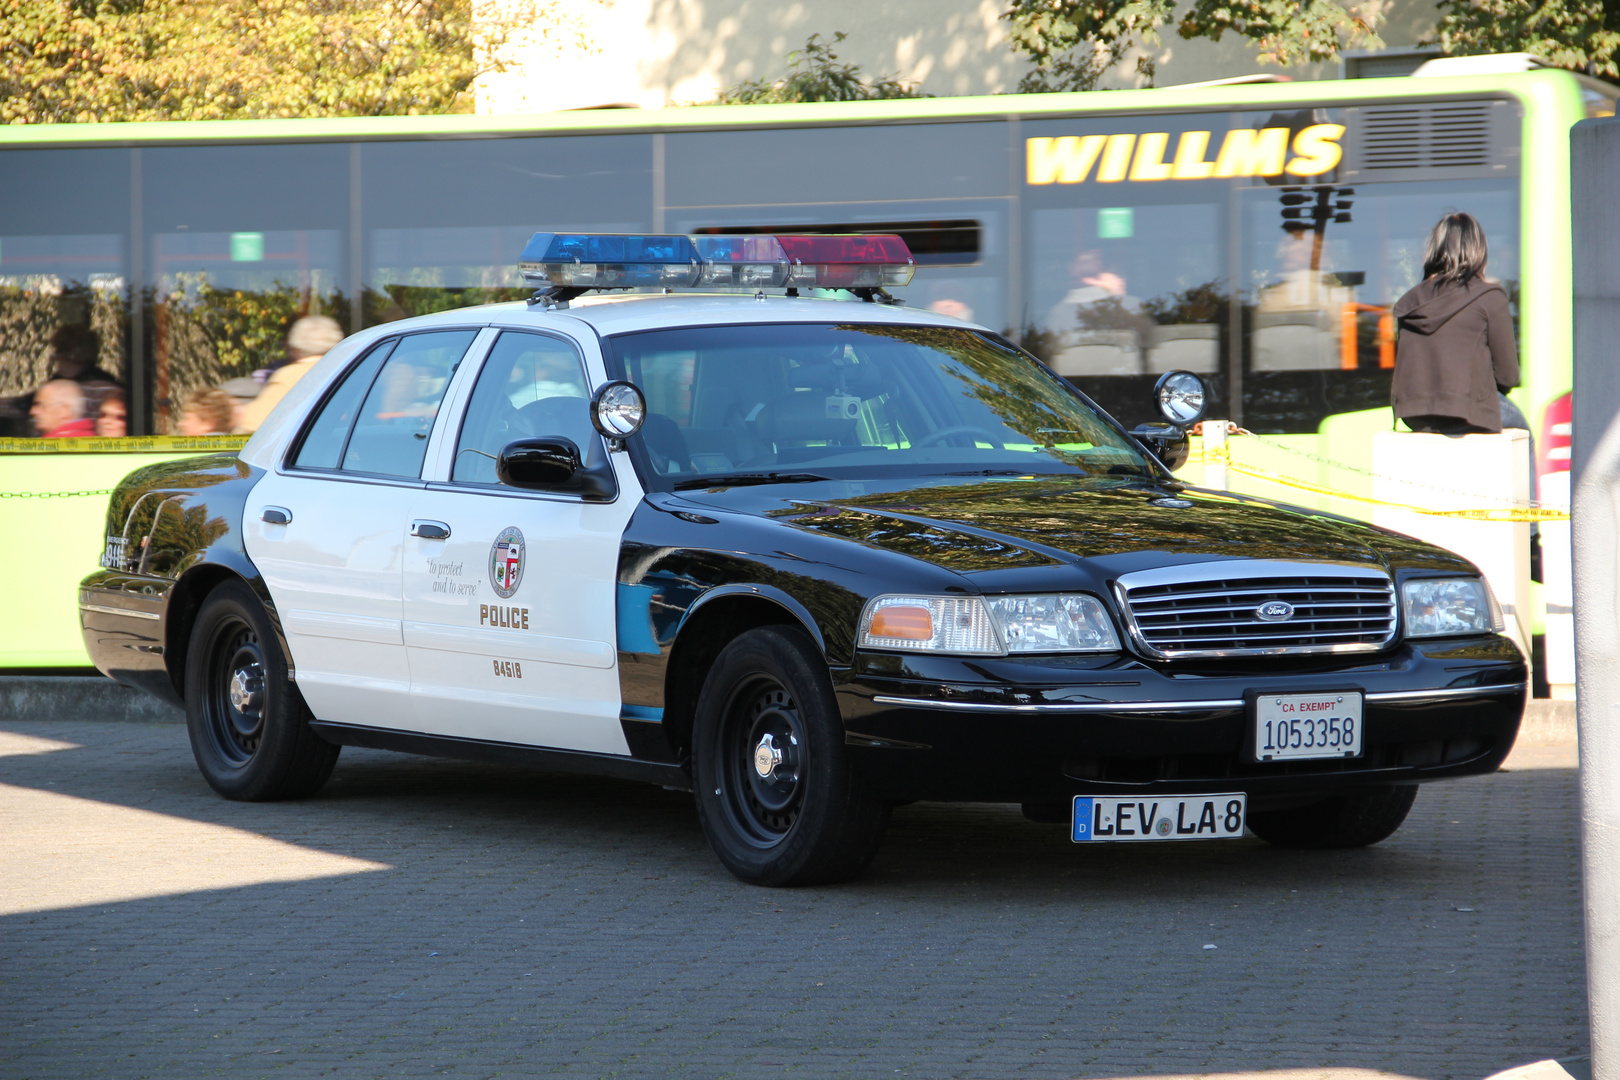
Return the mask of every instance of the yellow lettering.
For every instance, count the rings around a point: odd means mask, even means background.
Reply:
[[[523,608],[521,611],[521,628],[527,630],[529,627],[529,612],[527,608]]]
[[[1302,129],[1294,139],[1293,150],[1297,156],[1288,164],[1286,172],[1299,176],[1316,176],[1334,169],[1342,158],[1342,149],[1338,141],[1344,134],[1345,126],[1336,124],[1317,124]]]
[[[1132,151],[1136,137],[1131,134],[1109,135],[1098,169],[1096,178],[1098,182],[1118,182],[1126,179],[1132,156]]]
[[[480,619],[481,625],[485,625],[488,623],[489,615],[489,605],[485,604],[480,604]]]
[[[1211,177],[1215,168],[1215,163],[1204,159],[1210,138],[1210,133],[1206,131],[1190,131],[1182,134],[1179,140],[1173,164],[1172,176],[1176,179],[1205,179]]]
[[[1245,176],[1273,176],[1282,174],[1287,153],[1289,129],[1280,127],[1259,130],[1237,129],[1227,132],[1215,165],[1215,176],[1222,178]]]
[[[1026,144],[1027,157],[1026,166],[1027,182],[1032,185],[1056,183],[1072,184],[1083,182],[1102,150],[1107,137],[1098,135],[1049,138],[1029,138]]]
[[[1137,147],[1129,177],[1130,181],[1155,181],[1169,178],[1172,173],[1172,166],[1163,160],[1168,141],[1168,133],[1145,133],[1138,138]]]

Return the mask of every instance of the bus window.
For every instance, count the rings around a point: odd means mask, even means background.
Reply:
[[[1243,265],[1246,367],[1243,379],[1242,424],[1260,433],[1314,433],[1331,414],[1388,406],[1395,342],[1394,302],[1421,278],[1422,247],[1430,229],[1443,214],[1459,209],[1475,215],[1485,227],[1490,247],[1489,276],[1502,282],[1511,298],[1517,298],[1519,269],[1516,180],[1475,180],[1434,182],[1256,186],[1243,191]]]
[[[122,149],[51,149],[8,152],[0,160],[0,324],[7,328],[0,335],[0,438],[37,435],[29,410],[33,392],[50,378],[67,377],[81,381],[90,419],[109,396],[124,404],[128,380],[128,301],[127,254],[129,151]]]
[[[1170,202],[1130,197],[1137,194],[1115,188],[1104,193],[1113,204],[1034,210],[1029,233],[1032,271],[1026,285],[1026,323],[1023,344],[1125,423],[1147,418],[1148,389],[1160,373],[1178,368],[1198,372],[1210,380],[1217,400],[1222,396],[1225,343],[1222,331],[1230,308],[1226,283],[1222,207],[1214,202]]]
[[[370,325],[440,310],[526,297],[514,258],[534,232],[573,230],[635,232],[652,228],[652,137],[647,134],[373,143],[359,147],[364,239],[364,323]]]
[[[147,288],[151,289],[153,314],[149,329],[154,433],[173,434],[180,418],[178,403],[193,393],[283,362],[286,329],[301,315],[328,315],[347,325],[349,297],[345,294],[347,199],[341,194],[348,177],[348,149],[334,145],[155,147],[142,151],[143,214]]]

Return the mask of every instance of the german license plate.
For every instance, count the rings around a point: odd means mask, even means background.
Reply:
[[[1313,759],[1358,757],[1362,755],[1363,718],[1362,695],[1357,691],[1311,694],[1261,694],[1255,700],[1254,757],[1260,761],[1287,761]]]
[[[1241,793],[1191,796],[1159,796],[1154,798],[1105,796],[1075,797],[1073,803],[1072,838],[1074,842],[1185,840],[1239,838],[1244,834],[1246,795]]]

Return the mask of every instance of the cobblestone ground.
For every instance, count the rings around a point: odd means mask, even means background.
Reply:
[[[1028,824],[1015,808],[922,804],[901,809],[868,878],[839,888],[767,891],[735,883],[709,854],[687,796],[633,785],[347,750],[322,797],[297,804],[239,805],[215,798],[197,774],[180,726],[62,721],[0,724],[0,1075],[7,1078],[372,1077],[1091,1077],[1279,1070],[1316,1076],[1367,1069],[1427,1078],[1470,1077],[1586,1049],[1574,769],[1538,766],[1424,789],[1404,830],[1379,847],[1347,853],[1287,853],[1253,841],[1075,848],[1062,827]]]

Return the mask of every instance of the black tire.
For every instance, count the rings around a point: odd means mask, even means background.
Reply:
[[[805,634],[794,628],[771,626],[748,632],[727,645],[716,660],[698,697],[693,744],[696,803],[704,831],[721,862],[741,881],[768,886],[827,884],[856,878],[867,868],[881,842],[891,808],[873,795],[849,765],[843,730],[823,658]]]
[[[1354,791],[1299,807],[1265,811],[1253,811],[1248,815],[1247,827],[1267,843],[1281,847],[1305,849],[1326,849],[1364,847],[1385,840],[1403,824],[1415,800],[1417,784]]]
[[[207,783],[224,798],[247,801],[266,801],[307,797],[319,790],[333,770],[341,748],[320,738],[310,726],[310,713],[295,685],[287,677],[288,665],[265,609],[245,583],[231,580],[219,585],[206,597],[193,628],[186,660],[185,694],[188,730],[195,760]]]

